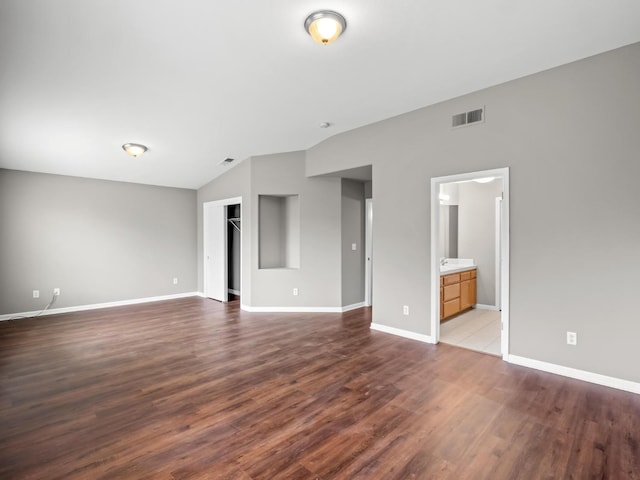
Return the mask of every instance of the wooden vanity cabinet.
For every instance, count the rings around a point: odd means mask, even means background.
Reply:
[[[474,306],[476,302],[476,287],[477,269],[451,274],[441,275],[440,297],[440,319],[442,320],[468,309]]]
[[[471,270],[473,271],[461,272],[460,285],[460,311],[462,311],[472,307],[476,302],[476,270]]]

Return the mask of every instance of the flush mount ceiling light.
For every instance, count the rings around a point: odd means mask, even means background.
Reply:
[[[140,144],[131,143],[127,143],[123,145],[122,146],[123,150],[128,154],[132,156],[137,157],[145,152],[149,149],[145,146]]]
[[[320,44],[326,45],[337,39],[346,29],[346,21],[344,17],[335,11],[323,10],[312,13],[308,16],[304,24],[305,28],[314,41]]]
[[[473,180],[474,182],[481,183],[488,183],[492,182],[495,178],[496,177],[485,177],[483,178],[478,178]]]

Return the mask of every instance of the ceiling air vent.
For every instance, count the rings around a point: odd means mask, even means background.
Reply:
[[[220,165],[228,165],[234,161],[234,160],[235,159],[227,157],[229,158],[225,158],[221,163],[220,161]]]
[[[484,122],[484,107],[479,109],[478,109],[454,115],[453,114],[452,121],[452,127],[455,128],[471,124]]]

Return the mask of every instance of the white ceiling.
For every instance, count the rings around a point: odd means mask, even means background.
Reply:
[[[91,0],[0,0],[0,167],[196,189],[230,168],[217,165],[228,156],[240,161],[252,155],[307,149],[329,136],[470,92],[628,44],[640,41],[640,0],[324,0]],[[315,45],[302,27],[307,14],[322,8],[338,10],[348,19],[346,33],[330,46]],[[125,155],[120,146],[128,141],[147,144],[149,151],[138,159]],[[325,120],[333,125],[326,130],[317,126]]]

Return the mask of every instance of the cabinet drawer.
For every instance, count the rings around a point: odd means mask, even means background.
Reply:
[[[447,317],[455,314],[459,312],[460,310],[460,300],[461,299],[457,298],[443,303],[443,317]]]
[[[458,273],[454,274],[446,275],[442,277],[444,286],[458,283],[460,282],[460,275],[461,274]]]
[[[460,272],[460,280],[463,281],[469,280],[472,278],[471,275],[471,271]]]
[[[460,285],[458,282],[457,284],[445,286],[443,289],[443,301],[446,302],[452,299],[460,297]]]

